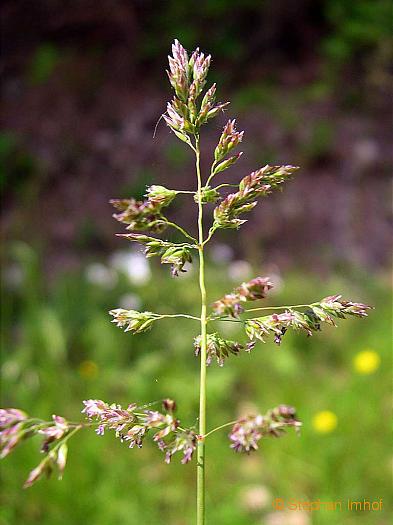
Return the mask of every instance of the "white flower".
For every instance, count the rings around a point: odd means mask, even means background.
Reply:
[[[236,336],[237,338],[239,335],[239,329],[238,324],[240,323],[232,322],[223,322],[221,328],[220,326],[220,330],[225,336],[232,337]]]
[[[110,261],[112,267],[121,272],[126,274],[132,284],[142,286],[150,280],[151,276],[151,272],[149,264],[143,254],[131,251],[123,251],[121,252],[116,252],[111,256]]]
[[[130,293],[129,294],[125,294],[120,297],[119,304],[120,307],[128,310],[132,309],[134,310],[138,310],[140,309],[142,305],[142,301],[140,297],[136,294]]]
[[[257,511],[267,507],[272,499],[272,496],[270,492],[265,486],[261,485],[253,485],[245,488],[241,495],[241,499],[243,507],[247,510],[252,511]]]
[[[101,263],[94,263],[87,266],[85,272],[86,279],[89,283],[101,286],[104,288],[113,288],[117,281],[117,277],[115,272],[110,268]]]
[[[234,252],[232,248],[228,245],[221,243],[215,243],[211,248],[211,256],[214,262],[221,264],[222,263],[223,264],[228,262],[233,259]]]
[[[250,264],[246,261],[241,260],[237,260],[232,262],[229,266],[228,270],[228,274],[230,279],[236,282],[246,280],[251,276],[252,272],[252,268]]]
[[[17,289],[21,287],[23,283],[24,277],[24,272],[21,266],[17,263],[13,263],[4,269],[3,275],[4,283],[11,289]]]

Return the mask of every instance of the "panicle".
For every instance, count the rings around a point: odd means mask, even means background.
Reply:
[[[214,188],[209,187],[211,186],[205,186],[201,188],[200,195],[197,191],[194,196],[194,200],[197,204],[200,200],[202,204],[210,203],[214,203],[218,201],[220,198],[220,193]]]
[[[169,56],[169,71],[167,71],[170,83],[175,93],[173,100],[167,105],[167,109],[163,116],[164,120],[179,139],[191,145],[189,136],[197,133],[201,125],[218,114],[227,104],[215,104],[216,85],[214,83],[207,91],[199,104],[198,99],[202,93],[206,84],[206,80],[211,61],[211,55],[207,56],[197,48],[189,57],[183,46],[176,39],[171,49],[173,56]]]
[[[267,293],[273,286],[273,284],[268,277],[257,277],[245,283],[242,283],[235,291],[240,297],[244,301],[253,301],[265,298]]]
[[[53,426],[49,426],[38,431],[38,433],[44,435],[45,439],[42,444],[41,450],[44,452],[49,452],[49,445],[53,442],[62,438],[70,430],[69,425],[65,418],[60,416],[54,415],[52,417],[54,424]]]

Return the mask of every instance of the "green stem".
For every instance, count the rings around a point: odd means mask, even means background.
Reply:
[[[313,303],[311,304],[305,304],[293,305],[279,306],[261,307],[250,309],[248,309],[244,310],[244,313],[249,312],[267,310],[275,310],[290,309],[297,308],[310,307],[314,306],[319,303]]]
[[[229,426],[233,426],[237,421],[238,420],[233,420],[235,421],[228,422],[217,427],[216,427],[210,431],[206,434],[204,435],[204,439],[205,438],[217,431]]]
[[[206,182],[206,186],[210,186],[209,185],[215,174],[214,171],[215,161],[212,165],[210,174]]]
[[[290,309],[307,307],[308,308],[318,305],[320,303],[313,303],[309,304],[289,305],[282,306],[278,306],[260,307],[251,309],[247,309],[242,312],[243,313],[268,310],[285,310]],[[241,319],[234,319],[224,316],[215,317],[210,316],[207,321],[218,321],[241,322],[245,321]],[[252,320],[255,318],[250,318],[247,320]]]
[[[238,188],[239,186],[239,184],[232,184],[228,183],[224,183],[219,185],[214,188],[216,190],[220,189],[224,187],[234,187]]]
[[[195,320],[200,321],[200,319],[201,318],[186,314],[153,314],[157,321],[158,320],[166,318],[183,318]]]
[[[200,317],[201,333],[200,372],[200,392],[199,415],[199,435],[204,436],[206,432],[206,364],[207,342],[207,315],[205,277],[204,252],[203,235],[203,222],[202,185],[200,166],[200,157],[199,136],[197,135],[195,140],[196,160],[196,169],[198,184],[198,222],[199,252],[199,282],[201,298],[201,313]],[[197,448],[197,525],[205,525],[205,443],[203,438],[198,441]]]
[[[58,449],[62,445],[67,442],[70,438],[80,430],[83,428],[84,424],[79,424],[78,426],[74,427],[72,431],[71,431],[57,444],[51,449],[53,451]]]
[[[185,237],[192,241],[196,243],[198,241],[188,233],[187,231],[180,226],[175,223],[169,221],[165,219],[166,220],[162,222],[164,222],[169,226],[170,226],[176,229],[182,233]]]
[[[208,236],[203,243],[203,245],[207,244],[209,242],[213,235],[215,231],[215,230],[214,226],[210,228]]]

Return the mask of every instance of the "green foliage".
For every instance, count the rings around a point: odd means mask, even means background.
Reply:
[[[28,193],[29,184],[25,184],[36,175],[37,169],[37,161],[30,153],[23,148],[16,133],[9,131],[5,131],[0,134],[0,190],[5,191],[7,190],[16,193]]]
[[[254,403],[263,408],[273,406],[279,399],[297,406],[304,425],[301,438],[290,435],[283,441],[263,441],[261,453],[233,459],[233,452],[223,445],[224,431],[211,436],[207,477],[214,483],[214,490],[209,492],[208,509],[211,521],[221,525],[246,525],[260,521],[271,512],[271,501],[259,510],[250,510],[243,497],[253,487],[264,487],[272,497],[299,497],[332,500],[351,498],[384,498],[384,506],[389,507],[388,466],[391,457],[386,407],[389,401],[390,323],[389,293],[383,278],[374,279],[359,272],[325,279],[297,274],[286,276],[285,286],[274,298],[274,302],[293,304],[301,288],[305,303],[339,289],[347,296],[358,296],[361,288],[363,298],[379,308],[366,322],[348,320],[337,329],[326,327],[319,350],[315,351],[316,343],[300,335],[288,331],[278,351],[273,342],[255,346],[252,355],[242,353],[227,360],[224,368],[209,368],[209,426],[219,425],[247,404]],[[119,273],[117,283],[111,288],[86,280],[86,271],[60,276],[50,284],[41,282],[42,269],[35,253],[20,244],[9,262],[21,270],[22,280],[17,284],[5,281],[3,292],[3,327],[2,379],[3,405],[16,406],[49,418],[55,411],[73,419],[81,410],[80,400],[96,395],[126,404],[133,398],[141,403],[170,396],[179,400],[184,414],[196,412],[195,392],[197,360],[193,361],[192,338],[197,335],[197,328],[187,320],[176,320],[178,330],[171,330],[171,320],[157,322],[152,331],[140,336],[125,334],[109,323],[106,311],[117,304],[126,291],[140,297],[140,309],[197,313],[198,291],[196,284],[185,275],[179,280],[168,279],[166,273],[157,267],[151,280],[143,285],[131,285],[124,274]],[[95,438],[85,429],[76,441],[70,440],[68,465],[62,482],[43,481],[27,491],[20,490],[28,469],[36,464],[39,442],[21,444],[19,452],[3,460],[1,525],[41,523],[47,525],[90,523],[111,524],[120,518],[125,525],[145,523],[188,523],[193,517],[194,472],[191,466],[161,464],[159,451],[147,443],[141,451],[129,450],[109,435]],[[313,513],[314,525],[375,525],[375,514],[340,513]],[[382,358],[381,367],[372,375],[360,376],[353,368],[353,357],[364,348],[373,348]],[[211,260],[206,271],[211,284],[210,301],[223,294],[230,278],[225,270]],[[311,425],[314,413],[326,409],[332,410],[338,417],[338,429],[327,435],[317,434]],[[243,331],[234,323],[224,323],[224,338],[246,341]],[[378,515],[381,523],[388,523],[387,511]],[[85,492],[88,486],[90,493],[85,497],[74,497]],[[368,396],[358,405],[366,390]]]
[[[39,46],[36,50],[32,58],[29,74],[29,79],[32,84],[41,84],[47,81],[52,74],[60,59],[60,54],[57,48],[52,43],[47,43]]]
[[[341,64],[345,61],[350,59],[360,52],[369,49],[374,49],[391,36],[391,16],[392,12],[391,3],[386,0],[377,0],[373,2],[366,0],[359,0],[355,2],[343,2],[339,0],[330,0],[326,4],[326,16],[333,28],[333,32],[326,39],[323,46],[326,53],[332,63]]]

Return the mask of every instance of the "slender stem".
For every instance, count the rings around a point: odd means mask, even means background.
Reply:
[[[235,319],[227,317],[223,318],[219,317],[215,318],[211,317],[210,319],[209,317],[209,322],[214,322],[219,321],[228,322],[243,323],[244,321],[245,320],[239,319]]]
[[[294,305],[278,306],[262,307],[244,310],[244,313],[249,312],[265,310],[275,310],[290,309],[294,308],[311,307],[319,303],[313,303],[311,304],[304,304]]]
[[[42,419],[34,418],[23,420],[24,424],[30,423],[37,420],[37,424],[34,424],[22,430],[21,433],[22,434],[30,432],[31,430],[35,431],[51,427],[55,427],[57,425],[52,421],[43,421]],[[76,427],[81,428],[94,426],[101,424],[98,422],[69,422],[68,420],[67,424],[69,428],[74,428]]]
[[[239,184],[232,184],[228,183],[225,183],[221,184],[215,187],[214,189],[217,190],[224,187],[234,187],[238,188],[239,186]]]
[[[215,231],[215,228],[213,227],[211,227],[209,231],[208,237],[207,237],[203,243],[203,245],[207,244],[209,242],[213,235]]]
[[[313,303],[309,304],[289,305],[282,306],[278,306],[260,307],[251,309],[247,309],[242,312],[243,313],[268,310],[282,310],[307,307],[308,308],[319,304],[317,303]],[[242,323],[245,320],[239,319],[234,319],[223,316],[218,317],[209,317],[207,321],[219,321],[238,322]],[[255,318],[249,318],[246,320],[252,320]]]
[[[188,142],[186,142],[195,153],[197,156],[197,148],[193,146],[194,145],[190,142],[192,141]]]
[[[235,420],[221,425],[217,427],[216,427],[203,436],[205,438],[212,434],[213,433],[226,427],[234,425],[237,421],[238,420]]]
[[[214,161],[211,166],[210,174],[206,182],[206,186],[209,186],[209,184],[213,178],[215,174],[215,168],[217,163],[218,162]]]
[[[186,314],[154,314],[154,317],[158,318],[156,319],[158,320],[166,318],[185,318],[200,321],[200,319],[201,318]]]
[[[61,445],[65,443],[76,433],[83,428],[84,425],[82,424],[77,425],[79,426],[74,427],[72,431],[67,434],[62,440],[51,449],[52,451],[57,449],[60,448]]]
[[[179,231],[187,238],[196,243],[198,241],[193,237],[184,229],[180,226],[175,223],[169,221],[165,219],[165,221],[164,221],[168,226],[172,226],[173,227]]]
[[[199,435],[204,436],[206,432],[206,364],[207,342],[207,317],[205,277],[204,252],[203,235],[203,222],[202,185],[200,166],[200,157],[199,136],[197,135],[195,140],[196,160],[196,169],[198,184],[198,222],[199,252],[199,282],[201,298],[201,313],[200,318],[201,332],[200,371],[200,392],[199,415]],[[205,525],[205,444],[204,439],[199,439],[197,446],[197,525]]]

